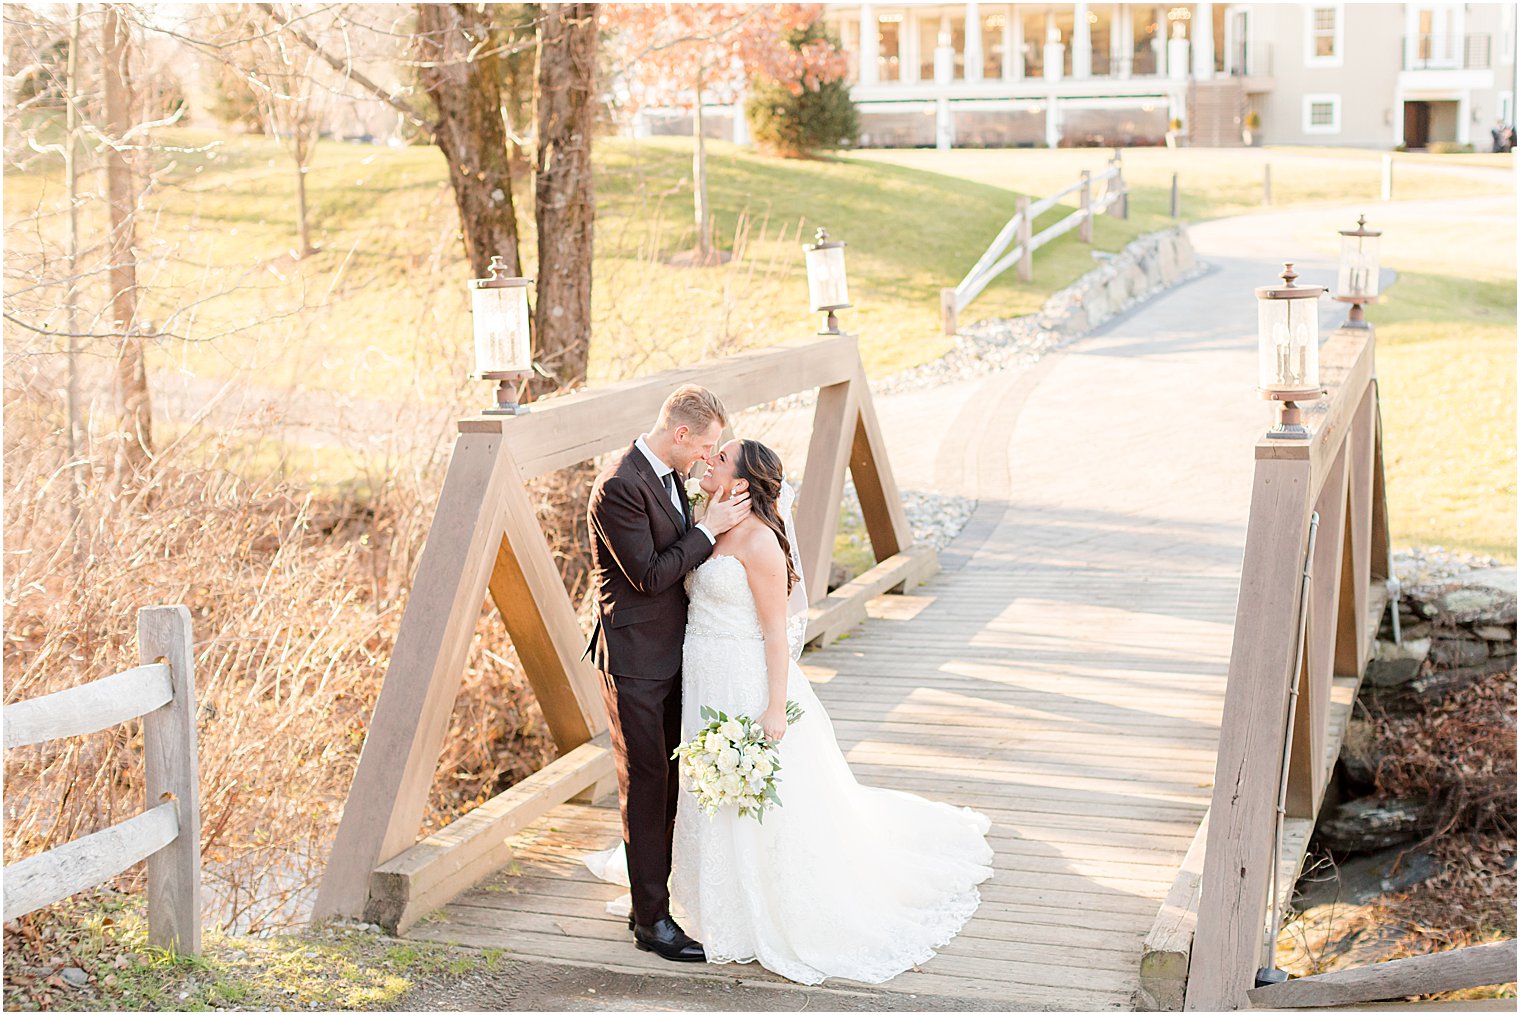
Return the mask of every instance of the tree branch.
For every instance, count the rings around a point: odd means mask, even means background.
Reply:
[[[259,3],[255,5],[278,25],[289,30],[294,37],[340,74],[353,81],[400,113],[416,126],[430,132],[436,132],[438,125],[422,116],[417,110],[400,98],[391,94],[353,67],[352,62],[340,60],[325,51],[314,39],[282,17],[270,3]]]

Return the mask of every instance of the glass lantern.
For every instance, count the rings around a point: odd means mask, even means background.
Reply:
[[[811,308],[816,312],[827,312],[825,327],[818,334],[841,334],[834,311],[850,307],[844,259],[845,242],[841,241],[829,241],[826,229],[821,227],[817,230],[814,244],[804,245]]]
[[[1368,328],[1362,308],[1364,304],[1377,302],[1379,295],[1379,260],[1378,247],[1380,231],[1366,229],[1365,215],[1359,217],[1356,229],[1339,231],[1342,238],[1339,269],[1334,299],[1352,304],[1345,327]]]
[[[500,256],[492,256],[489,277],[470,280],[475,347],[476,378],[498,380],[497,404],[482,411],[489,414],[515,414],[527,411],[516,402],[516,384],[532,375],[532,359],[528,289],[533,280],[509,275],[507,267]]]
[[[1259,389],[1262,397],[1278,402],[1278,423],[1267,435],[1274,438],[1301,439],[1309,436],[1297,403],[1321,398],[1318,358],[1318,299],[1326,290],[1319,285],[1295,285],[1296,275],[1290,262],[1282,275],[1283,285],[1259,287],[1255,291],[1258,301]]]

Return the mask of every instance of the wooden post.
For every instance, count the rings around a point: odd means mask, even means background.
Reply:
[[[1311,571],[1310,613],[1304,653],[1304,666],[1294,730],[1294,749],[1288,767],[1287,816],[1314,819],[1326,782],[1325,747],[1328,729],[1333,671],[1333,657],[1337,626],[1346,511],[1347,450],[1344,442],[1324,481],[1315,509],[1321,516]]]
[[[1381,191],[1381,199],[1386,202],[1392,200],[1393,188],[1393,159],[1391,154],[1384,154],[1382,160]]]
[[[1180,207],[1178,181],[1178,174],[1174,172],[1172,175],[1170,197],[1170,218],[1177,219],[1180,215]]]
[[[1188,1010],[1227,1010],[1244,1006],[1261,951],[1269,882],[1275,849],[1275,821],[1290,675],[1294,661],[1291,631],[1297,623],[1312,474],[1308,459],[1269,459],[1258,452],[1216,766],[1197,926],[1186,1000]]]
[[[176,806],[178,829],[173,842],[147,857],[149,943],[187,956],[201,953],[201,860],[196,708],[191,619],[187,606],[144,607],[138,613],[138,638],[141,663],[163,662],[169,666],[173,695],[170,703],[143,715],[143,735],[146,772],[146,810],[172,800]]]
[[[1027,282],[1032,281],[1032,257],[1031,242],[1033,225],[1029,211],[1031,202],[1026,195],[1020,195],[1017,199],[1017,212],[1020,218],[1016,241],[1021,249],[1017,272],[1020,281]]]
[[[1346,439],[1350,448],[1348,487],[1348,511],[1340,605],[1340,635],[1337,639],[1334,668],[1338,675],[1359,676],[1365,668],[1370,644],[1367,612],[1371,574],[1371,530],[1372,512],[1375,396],[1373,387],[1369,384],[1362,394],[1362,399]]]
[[[940,291],[942,316],[944,335],[951,336],[958,334],[958,318],[956,289],[952,288],[942,288]]]
[[[1271,189],[1271,170],[1270,163],[1265,163],[1264,167],[1262,204],[1265,206],[1270,206],[1272,202]]]
[[[854,383],[858,392],[858,412],[850,459],[850,469],[875,559],[879,563],[911,546],[913,539],[893,473],[863,367],[858,372]]]
[[[313,920],[339,915],[358,916],[364,911],[372,870],[415,842],[470,644],[503,536],[502,508],[506,484],[521,482],[501,452],[501,434],[466,432],[458,436],[440,497],[414,576],[406,608],[313,911]]]
[[[1092,243],[1092,215],[1091,172],[1084,169],[1081,173],[1080,206],[1083,218],[1079,226],[1079,241],[1086,243]]]
[[[817,604],[827,597],[834,542],[837,529],[845,472],[848,465],[857,423],[858,397],[855,381],[851,380],[819,388],[804,478],[798,500],[796,519],[805,582],[810,603]]]

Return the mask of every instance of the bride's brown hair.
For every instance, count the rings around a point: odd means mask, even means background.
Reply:
[[[748,481],[751,513],[774,532],[783,552],[786,563],[788,596],[801,578],[794,566],[784,521],[779,514],[779,499],[783,478],[782,465],[778,455],[766,445],[752,439],[741,439],[735,462],[735,476]]]

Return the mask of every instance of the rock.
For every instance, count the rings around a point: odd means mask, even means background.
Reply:
[[[1491,568],[1467,573],[1439,584],[1418,586],[1409,590],[1408,598],[1422,616],[1432,619],[1439,617],[1445,623],[1455,625],[1513,625],[1517,620],[1514,568]]]
[[[1398,688],[1397,695],[1404,700],[1406,710],[1411,705],[1426,707],[1438,704],[1454,692],[1470,685],[1485,677],[1510,670],[1513,664],[1506,660],[1488,660],[1483,665],[1435,671],[1416,678]]]
[[[1513,658],[1516,654],[1516,642],[1512,641],[1508,642],[1495,642],[1490,645],[1489,650],[1491,658],[1498,658],[1502,657]]]
[[[1417,675],[1432,650],[1432,641],[1428,638],[1406,638],[1402,644],[1378,640],[1373,658],[1369,660],[1366,672],[1367,679],[1377,687],[1392,687],[1400,685],[1412,679]]]
[[[62,969],[59,974],[65,983],[72,988],[81,989],[89,985],[89,976],[83,969],[75,966],[70,966]]]
[[[1429,622],[1421,620],[1402,625],[1400,633],[1403,640],[1416,639],[1428,639],[1432,632],[1432,626]]]
[[[1391,799],[1369,797],[1343,804],[1318,823],[1315,835],[1326,847],[1338,854],[1360,853],[1383,849],[1411,841],[1424,829],[1425,800],[1419,798]]]
[[[1429,657],[1431,662],[1435,667],[1444,669],[1476,666],[1487,660],[1489,653],[1486,643],[1479,639],[1457,638],[1437,638],[1431,643]]]
[[[846,584],[853,579],[854,575],[848,568],[836,562],[831,565],[829,583],[829,591],[832,591]]]
[[[1516,633],[1515,628],[1511,626],[1480,625],[1474,628],[1474,633],[1488,641],[1507,642],[1514,642]]]
[[[1348,721],[1341,748],[1340,758],[1346,778],[1356,790],[1371,791],[1374,786],[1380,756],[1375,753],[1375,726],[1371,720],[1352,716]]]
[[[1300,910],[1331,903],[1362,905],[1371,902],[1384,893],[1403,891],[1429,880],[1441,871],[1433,854],[1429,850],[1394,847],[1348,860],[1338,865],[1331,865],[1318,876],[1312,875],[1302,878],[1297,886],[1294,904]]]

